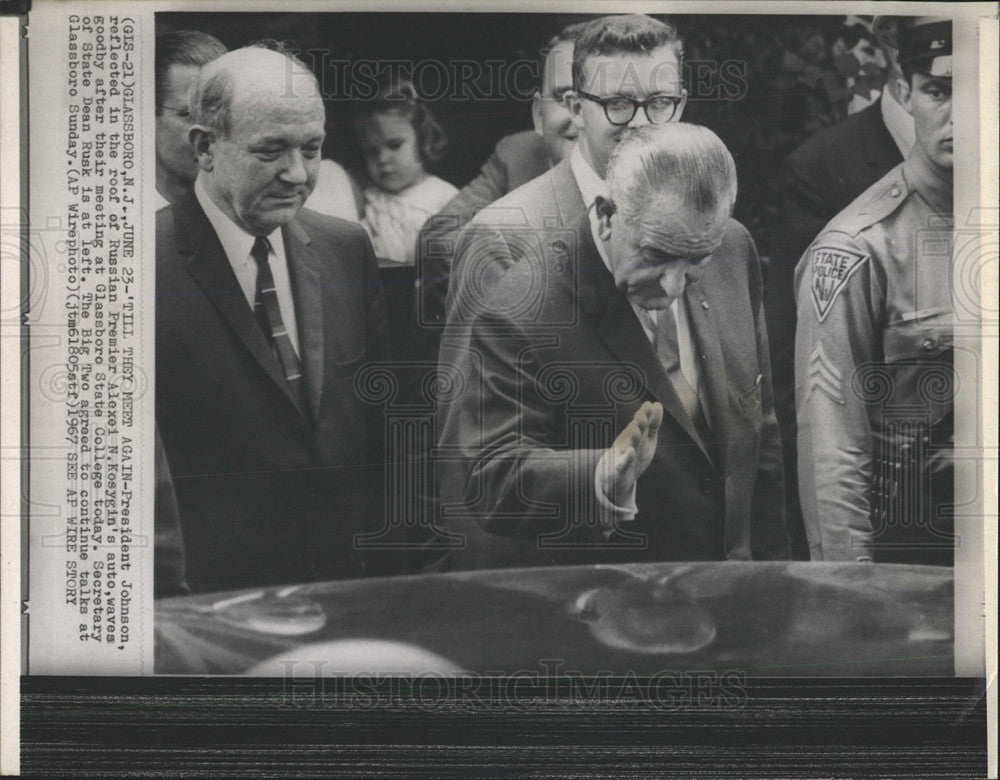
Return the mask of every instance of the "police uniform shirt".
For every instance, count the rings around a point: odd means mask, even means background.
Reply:
[[[800,493],[812,560],[901,560],[929,562],[901,551],[896,558],[875,553],[893,544],[886,528],[924,525],[923,543],[936,541],[938,551],[950,544],[949,534],[932,528],[938,521],[928,487],[931,471],[951,462],[951,449],[935,439],[935,431],[948,430],[944,435],[950,444],[952,308],[951,287],[952,181],[939,176],[912,154],[833,219],[801,258],[795,276],[798,322],[795,353]]]

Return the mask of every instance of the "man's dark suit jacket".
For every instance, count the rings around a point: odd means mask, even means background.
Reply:
[[[164,448],[157,427],[154,442],[154,467],[155,483],[154,506],[154,598],[186,595],[190,592],[185,577],[185,559],[182,535],[172,477]]]
[[[542,253],[526,254],[502,274],[482,312],[472,321],[467,349],[456,348],[455,362],[469,383],[444,412],[441,458],[464,459],[463,468],[451,470],[447,496],[460,496],[459,503],[441,507],[450,530],[466,535],[466,547],[451,554],[455,568],[660,560],[763,559],[787,557],[781,447],[773,411],[759,263],[749,233],[735,221],[700,281],[689,286],[683,300],[689,311],[707,390],[714,440],[703,442],[685,417],[672,386],[627,298],[620,292],[594,246],[586,211],[568,230],[556,231]],[[599,524],[594,471],[601,455],[646,400],[663,402],[665,413],[654,460],[637,485],[638,517],[607,537]]]
[[[420,291],[424,322],[444,322],[444,306],[454,253],[455,242],[461,229],[482,209],[517,188],[547,171],[550,165],[546,150],[540,136],[533,131],[525,131],[502,137],[477,177],[459,191],[437,215],[430,218],[421,230],[417,248],[417,262],[421,283]]]
[[[381,522],[381,410],[363,401],[353,383],[361,365],[386,358],[385,310],[375,257],[365,232],[357,225],[304,210],[282,229],[294,296],[304,374],[304,406],[294,400],[281,368],[247,302],[217,236],[193,194],[157,213],[156,394],[157,422],[171,466],[184,539],[187,579],[193,592],[358,576],[372,569],[353,545],[353,535]]]
[[[776,412],[783,437],[789,495],[789,528],[795,557],[809,558],[797,498],[796,433],[794,386],[794,335],[796,327],[796,307],[793,278],[796,265],[804,252],[829,221],[903,159],[882,118],[881,103],[877,103],[814,135],[794,151],[785,161],[782,172],[783,196],[780,220],[772,232],[775,244],[771,247],[765,290],[765,307],[771,350]]]

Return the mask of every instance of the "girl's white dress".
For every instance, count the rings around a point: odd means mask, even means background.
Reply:
[[[361,223],[371,238],[380,266],[414,265],[418,234],[424,223],[444,207],[458,191],[453,185],[435,176],[429,175],[410,187],[397,193],[389,193],[369,185],[364,191],[365,205]]]

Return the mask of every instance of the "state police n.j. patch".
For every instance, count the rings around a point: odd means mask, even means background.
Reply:
[[[813,249],[811,254],[812,270],[811,292],[818,319],[821,323],[829,312],[834,302],[856,270],[867,260],[868,256],[839,247],[823,246]]]

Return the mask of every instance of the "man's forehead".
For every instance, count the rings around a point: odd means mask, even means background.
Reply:
[[[592,91],[598,91],[602,94],[636,94],[648,91],[651,86],[653,91],[674,91],[682,81],[681,67],[676,53],[672,46],[666,45],[645,53],[620,52],[587,57],[582,66],[585,85]]]
[[[259,115],[262,120],[281,122],[286,121],[295,122],[312,121],[313,117],[325,117],[324,103],[318,93],[314,91],[301,94],[272,89],[265,86],[257,89],[253,84],[241,83],[234,92],[231,105],[234,112],[242,113],[251,112]]]
[[[922,86],[930,87],[945,88],[951,89],[952,85],[952,78],[949,76],[935,76],[923,73],[917,72],[913,75],[920,78]]]
[[[551,48],[546,57],[543,78],[543,85],[546,92],[568,88],[572,86],[572,75],[573,43],[569,41],[562,41]]]
[[[677,198],[665,197],[654,200],[636,219],[637,229],[634,234],[637,245],[643,248],[657,250],[680,257],[701,257],[714,251],[722,241],[729,217],[719,209],[700,210],[681,204]]]
[[[243,103],[233,103],[233,130],[243,129],[250,136],[251,140],[264,138],[270,136],[305,136],[322,135],[325,131],[325,114],[321,100],[294,98],[282,99],[264,95]]]

